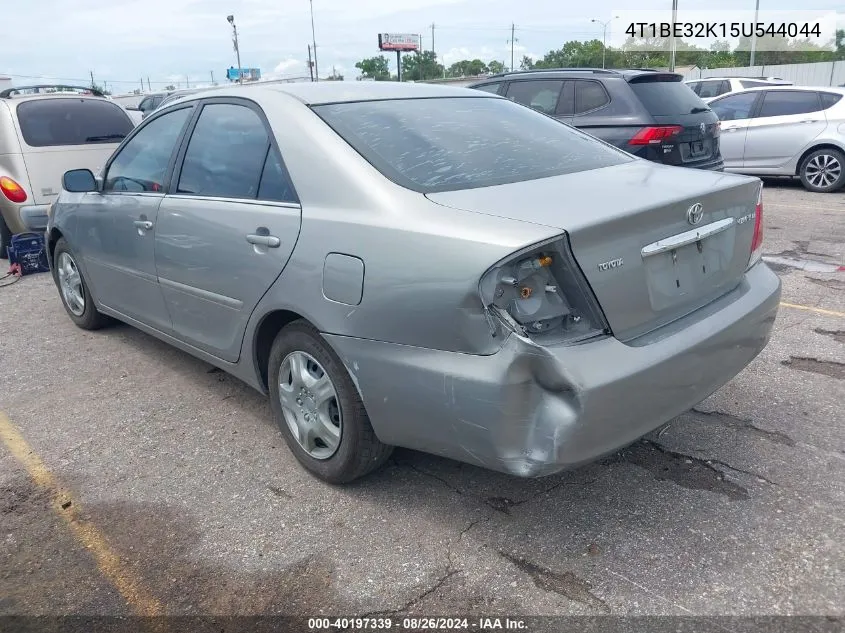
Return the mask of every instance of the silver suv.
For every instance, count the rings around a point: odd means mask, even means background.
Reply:
[[[46,228],[48,208],[61,191],[62,173],[81,164],[95,170],[102,166],[120,142],[135,126],[123,108],[100,93],[83,87],[61,86],[31,86],[12,88],[0,91],[0,258],[5,258],[12,235]]]

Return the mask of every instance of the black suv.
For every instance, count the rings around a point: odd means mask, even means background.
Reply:
[[[665,164],[706,169],[722,170],[723,163],[719,149],[720,124],[718,118],[699,97],[684,83],[682,75],[645,69],[615,70],[577,68],[573,69],[550,69],[505,73],[494,75],[469,87],[501,95],[567,123],[637,156]]]

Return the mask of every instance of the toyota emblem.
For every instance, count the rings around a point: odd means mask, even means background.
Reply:
[[[700,123],[699,129],[701,134],[704,135],[706,131],[706,127],[704,122]]]
[[[692,225],[698,224],[701,220],[703,216],[703,207],[701,203],[696,203],[688,208],[687,213],[687,218],[688,222]]]

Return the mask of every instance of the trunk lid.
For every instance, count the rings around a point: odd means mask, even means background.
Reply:
[[[714,172],[669,167],[641,159],[625,164],[583,172],[492,187],[426,194],[431,201],[450,207],[556,227],[568,232],[574,255],[618,339],[626,342],[698,309],[736,287],[744,274],[749,260],[759,183],[757,178]],[[689,210],[700,203],[700,215]],[[691,213],[697,221],[694,225],[687,216]]]
[[[29,178],[30,191],[34,204],[47,204],[56,199],[62,189],[62,176],[67,170],[88,168],[96,175],[118,145],[117,143],[99,143],[80,146],[64,146],[33,148],[24,152],[23,156]]]

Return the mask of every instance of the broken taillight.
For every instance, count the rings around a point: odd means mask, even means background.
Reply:
[[[755,264],[761,260],[762,254],[763,232],[763,214],[762,193],[763,187],[761,183],[755,208],[754,229],[751,246],[751,251],[748,264],[749,269]]]
[[[594,296],[571,252],[566,234],[560,237],[523,249],[495,265],[484,274],[479,283],[479,292],[494,336],[497,329],[494,318],[513,331],[544,343],[561,342],[575,342],[609,332],[608,325]]]

